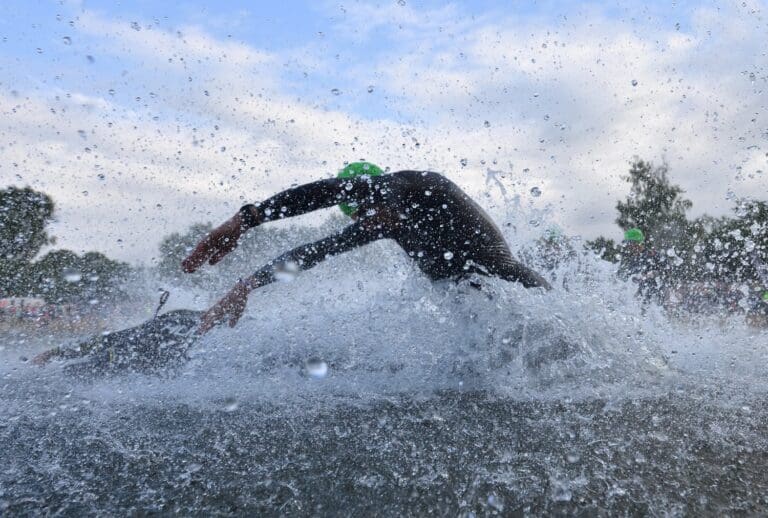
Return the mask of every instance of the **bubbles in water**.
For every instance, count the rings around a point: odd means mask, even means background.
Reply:
[[[321,359],[317,358],[309,358],[305,364],[305,368],[306,374],[310,377],[314,379],[323,379],[328,375],[329,371],[329,367],[327,363]]]
[[[551,485],[552,489],[552,497],[554,501],[563,502],[569,502],[572,498],[572,492],[567,482],[554,480]]]
[[[541,189],[537,186],[533,186],[535,187],[531,188],[530,192],[533,197],[540,197],[542,193]]]

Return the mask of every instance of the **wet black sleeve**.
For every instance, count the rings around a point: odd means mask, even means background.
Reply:
[[[367,231],[358,223],[349,226],[339,233],[309,244],[302,245],[279,256],[256,271],[252,276],[250,282],[252,288],[260,287],[273,282],[277,279],[277,275],[283,272],[290,274],[309,269],[331,256],[340,254],[384,237]]]
[[[260,214],[259,223],[300,215],[319,209],[331,207],[340,203],[359,204],[366,200],[373,202],[380,200],[384,195],[384,191],[381,187],[388,180],[382,176],[375,177],[360,176],[349,179],[334,178],[321,180],[295,187],[281,192],[257,204]]]

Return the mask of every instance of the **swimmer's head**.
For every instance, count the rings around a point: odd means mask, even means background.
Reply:
[[[624,236],[624,241],[630,243],[634,243],[641,244],[645,241],[645,237],[643,232],[638,228],[632,228],[625,231]]]
[[[378,176],[384,174],[383,170],[374,164],[367,162],[352,162],[338,172],[337,177],[343,179],[348,179],[360,176]],[[352,217],[356,213],[358,208],[356,203],[342,203],[338,205],[342,212],[348,216]]]

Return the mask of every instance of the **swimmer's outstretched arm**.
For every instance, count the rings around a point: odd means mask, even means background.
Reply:
[[[330,256],[337,255],[379,239],[379,235],[365,230],[361,224],[357,223],[346,227],[343,231],[313,243],[302,245],[274,259],[259,269],[252,275],[240,281],[231,289],[229,293],[203,315],[197,332],[202,335],[218,323],[227,320],[231,328],[235,326],[246,306],[249,293],[254,290],[274,282],[282,272],[287,275],[312,268]]]
[[[218,263],[223,257],[236,248],[239,239],[248,229],[270,221],[296,216],[343,203],[359,203],[367,199],[375,202],[383,197],[381,186],[387,177],[376,177],[360,176],[349,179],[330,178],[313,182],[283,191],[257,204],[244,206],[231,218],[208,234],[182,263],[183,270],[188,273],[194,272],[207,261],[211,265]]]

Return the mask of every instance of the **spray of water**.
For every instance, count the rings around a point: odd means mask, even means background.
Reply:
[[[81,461],[66,460],[73,451],[98,467],[104,464],[82,444],[70,441],[67,429],[103,442],[108,453],[125,459],[129,480],[147,475],[144,465],[160,454],[181,473],[168,474],[170,487],[182,492],[197,479],[223,484],[229,477],[206,471],[205,465],[227,466],[227,473],[247,469],[231,459],[247,458],[262,447],[277,452],[258,462],[264,479],[284,476],[286,486],[268,486],[245,507],[254,510],[275,509],[270,502],[303,502],[295,487],[317,487],[347,447],[381,464],[382,473],[371,474],[369,463],[353,464],[359,487],[386,487],[406,464],[421,476],[403,479],[456,505],[490,512],[514,504],[550,511],[595,497],[601,508],[626,508],[627,499],[655,499],[658,509],[680,509],[680,498],[644,469],[666,469],[681,485],[689,478],[690,440],[703,441],[729,459],[748,450],[732,450],[734,437],[755,449],[765,442],[755,434],[763,421],[757,403],[764,393],[768,366],[763,338],[737,320],[685,322],[669,318],[661,308],[645,306],[634,297],[635,285],[617,279],[614,266],[581,251],[547,272],[556,288],[547,293],[492,279],[435,284],[422,277],[393,243],[381,242],[327,261],[308,272],[284,279],[252,294],[244,317],[236,328],[219,327],[197,342],[189,362],[164,378],[134,374],[87,381],[69,378],[57,365],[41,369],[19,359],[44,347],[32,338],[17,336],[4,342],[0,364],[4,397],[0,401],[0,435],[31,456],[49,456],[54,464],[34,462],[32,468],[56,479],[56,463],[68,466],[62,484],[79,495]],[[548,213],[534,210],[524,199],[491,189],[490,197],[501,196],[496,216],[514,251],[530,246],[538,235],[526,222],[547,223]],[[203,309],[222,293],[176,288],[167,307]],[[35,486],[23,455],[5,459],[11,473]],[[428,449],[407,450],[410,436],[445,454],[432,460],[418,460]],[[314,467],[305,473],[284,467],[299,451]],[[471,450],[478,445],[476,456],[455,458],[458,471],[439,466],[457,450]],[[115,506],[136,496],[113,479]],[[152,315],[150,303],[146,310],[113,325],[117,329]],[[338,446],[302,450],[320,437]],[[154,298],[157,278],[149,278],[141,288]],[[375,451],[353,439],[361,434],[377,445]],[[394,505],[416,497],[390,492]],[[708,499],[701,509],[734,509],[732,501],[712,508]],[[445,469],[459,482],[445,485]],[[428,510],[417,497],[411,509]],[[255,265],[242,258],[243,274]],[[210,505],[191,502],[189,510]]]

